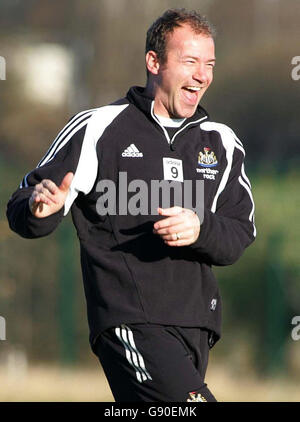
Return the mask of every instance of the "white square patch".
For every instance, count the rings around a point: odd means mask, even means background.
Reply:
[[[176,181],[183,182],[183,171],[182,160],[178,159],[163,157],[164,180],[171,180]]]

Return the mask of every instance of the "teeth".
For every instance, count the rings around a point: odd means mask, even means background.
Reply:
[[[200,88],[199,87],[187,86],[186,89],[194,91],[200,91]]]

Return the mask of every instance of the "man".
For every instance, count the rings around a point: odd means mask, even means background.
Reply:
[[[80,242],[82,269],[87,305],[91,347],[100,360],[116,401],[216,401],[204,381],[209,350],[220,337],[221,307],[218,286],[211,269],[211,265],[229,265],[236,261],[255,237],[254,208],[249,182],[244,171],[244,148],[228,126],[211,122],[199,102],[212,81],[215,61],[213,31],[209,23],[199,14],[181,9],[167,10],[148,30],[146,45],[147,84],[145,88],[132,87],[124,98],[110,105],[77,113],[59,134],[35,170],[27,174],[9,202],[7,213],[11,228],[24,237],[35,238],[51,233],[70,209]],[[192,195],[193,202],[204,182],[204,203],[195,209],[179,202],[176,194],[168,207],[163,192],[159,197],[157,210],[151,190],[155,181],[170,183],[187,191],[187,181],[193,182]],[[143,191],[143,195],[138,193],[137,185]]]

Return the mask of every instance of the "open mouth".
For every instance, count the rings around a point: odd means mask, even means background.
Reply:
[[[191,86],[187,86],[182,88],[190,92],[196,92],[200,91],[201,88],[199,87]]]
[[[192,105],[195,105],[198,101],[198,93],[199,93],[201,89],[200,87],[192,86],[185,86],[181,88],[183,89],[184,97],[187,101],[189,103]]]

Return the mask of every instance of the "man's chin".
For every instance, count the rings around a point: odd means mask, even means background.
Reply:
[[[183,110],[179,113],[178,114],[177,119],[188,118],[192,117],[195,114],[197,107],[196,107],[191,110]]]
[[[187,106],[186,105],[182,107],[181,106],[179,110],[175,110],[178,112],[178,115],[181,116],[176,118],[188,118],[192,117],[195,113],[197,109],[199,102],[198,103],[192,106],[191,105]]]

